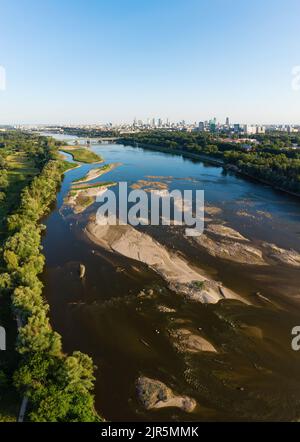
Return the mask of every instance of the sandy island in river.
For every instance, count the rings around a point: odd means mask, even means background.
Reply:
[[[219,283],[210,279],[199,269],[193,267],[182,258],[176,254],[169,251],[162,245],[156,241],[149,235],[141,232],[129,225],[121,226],[98,225],[95,220],[90,220],[84,231],[88,238],[95,243],[104,248],[127,257],[141,262],[147,265],[163,277],[171,289],[177,292],[185,295],[189,298],[204,303],[215,303],[222,299],[236,299],[246,302],[239,295],[224,287]]]
[[[192,398],[175,394],[170,388],[159,380],[153,379],[147,377],[141,376],[136,381],[136,390],[137,396],[142,406],[147,410],[164,408],[173,407],[181,409],[186,412],[190,413],[193,412],[197,405],[196,401]]]
[[[117,167],[121,165],[121,163],[112,163],[103,166],[99,168],[92,169],[87,173],[85,177],[73,181],[74,184],[79,185],[83,183],[89,182],[111,171]]]
[[[149,188],[150,186],[152,191],[152,189],[161,190],[167,190],[168,188],[168,183],[159,181],[142,180],[138,180],[138,181],[130,186],[131,189],[139,189],[150,190]]]
[[[88,182],[97,178],[119,166],[122,163],[110,163],[112,164],[105,165],[100,168],[93,169],[88,172],[86,176],[77,181],[74,181],[70,190],[65,200],[65,204],[71,207],[75,214],[79,214],[81,213],[94,203],[96,198],[100,193],[104,193],[108,188],[116,185],[116,182],[102,182],[91,184]]]
[[[279,264],[296,267],[300,267],[300,254],[294,250],[283,249],[273,244],[264,242],[256,244],[252,244],[249,239],[240,234],[239,232],[225,225],[212,223],[207,226],[205,232],[200,236],[188,239],[191,242],[204,249],[212,256],[234,262],[247,265],[254,265],[265,266],[275,264]]]
[[[102,193],[106,192],[108,188],[117,185],[113,182],[105,182],[103,183],[97,183],[99,184],[84,187],[76,188],[71,189],[65,201],[66,205],[70,206],[75,214],[79,214],[86,210],[87,208],[95,202],[97,196],[98,196]]]

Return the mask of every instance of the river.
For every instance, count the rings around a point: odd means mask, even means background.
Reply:
[[[168,248],[178,250],[189,262],[202,268],[212,277],[251,301],[251,305],[226,300],[216,304],[203,304],[189,301],[171,291],[164,280],[155,272],[144,264],[100,248],[85,238],[82,231],[88,216],[96,211],[96,203],[78,218],[63,206],[72,181],[84,176],[94,165],[82,165],[67,172],[57,197],[56,205],[44,222],[47,228],[43,240],[46,267],[42,278],[45,286],[44,294],[50,305],[51,324],[62,335],[64,351],[82,350],[92,356],[96,366],[96,407],[100,414],[110,421],[163,420],[178,421],[195,420],[295,420],[300,418],[300,353],[291,350],[291,329],[300,324],[300,268],[278,264],[266,266],[244,265],[217,258],[184,242],[180,236],[167,227],[149,228],[149,233]],[[121,163],[121,165],[95,181],[126,181],[129,186],[150,176],[167,181],[170,189],[200,189],[205,191],[205,203],[222,210],[220,220],[247,237],[254,244],[265,241],[287,249],[292,248],[300,253],[300,205],[298,199],[201,161],[135,147],[112,144],[92,145],[92,150],[102,156],[106,163]],[[141,375],[160,380],[177,392],[195,398],[199,405],[191,415],[174,408],[146,412],[136,398],[135,381]],[[172,343],[169,331],[175,327],[181,327],[196,331],[200,330],[218,347],[218,353],[180,352]],[[86,277],[81,281],[78,277],[78,263],[86,265]],[[167,314],[157,308],[162,305],[167,306],[173,311]],[[151,296],[138,296],[143,292],[151,290]],[[258,292],[264,295],[259,300],[253,295]]]

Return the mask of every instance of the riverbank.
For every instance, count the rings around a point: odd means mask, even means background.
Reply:
[[[138,147],[142,148],[161,152],[171,154],[178,155],[182,155],[183,157],[211,162],[213,164],[220,166],[226,166],[226,164],[221,160],[214,158],[201,154],[196,154],[191,152],[187,152],[183,150],[171,150],[170,148],[159,146],[152,145],[144,143],[139,143],[135,142],[134,147]],[[117,144],[124,144],[125,140],[121,139],[116,141]]]
[[[138,147],[170,154],[179,155],[184,157],[198,160],[207,162],[214,165],[222,167],[227,170],[265,185],[267,185],[276,190],[281,192],[286,193],[295,197],[300,198],[300,193],[294,192],[273,184],[268,181],[243,171],[234,164],[226,163],[223,160],[202,154],[187,152],[183,150],[173,150],[169,148],[165,147],[152,145],[144,143],[140,143],[136,142],[133,147]],[[117,144],[123,144],[126,140],[121,139],[117,140]]]
[[[44,267],[44,257],[41,252],[42,227],[40,220],[48,211],[51,204],[56,198],[57,190],[62,181],[65,165],[52,157],[50,152],[48,158],[39,174],[35,178],[26,188],[26,192],[22,193],[19,208],[10,216],[9,227],[9,235],[3,246],[3,260],[6,272],[1,280],[1,290],[10,296],[12,310],[17,320],[18,326],[18,334],[16,344],[16,349],[18,353],[18,366],[13,375],[13,382],[19,393],[24,397],[19,416],[19,421],[27,420],[37,422],[78,420],[79,421],[99,421],[100,419],[94,409],[92,392],[94,379],[93,374],[94,369],[92,360],[83,353],[75,352],[70,356],[63,353],[62,348],[61,336],[52,329],[48,314],[49,308],[42,295],[42,285],[39,279]],[[62,377],[60,373],[67,372],[70,363],[77,366],[79,371],[84,369],[84,375],[87,386],[80,389],[74,388],[74,379],[71,374]],[[58,403],[56,391],[64,391],[59,407],[50,404]],[[82,405],[75,409],[80,394],[82,398]],[[41,365],[45,368],[40,372]],[[31,207],[35,207],[34,213]],[[27,401],[29,405],[27,412]]]
[[[32,232],[27,229],[27,222],[23,216],[28,208],[25,202],[25,194],[34,208],[30,216],[30,220],[41,210],[41,206],[36,203],[40,190],[38,184],[42,181],[48,192],[46,199],[51,204],[53,181],[57,180],[57,174],[61,174],[69,168],[69,163],[63,160],[56,161],[58,157],[57,149],[53,149],[53,144],[45,138],[40,138],[17,131],[8,132],[0,135],[1,157],[4,161],[0,174],[6,179],[2,180],[0,204],[0,326],[5,328],[6,350],[0,352],[0,422],[14,422],[18,420],[18,415],[23,394],[14,381],[21,359],[17,342],[24,331],[23,325],[16,310],[25,306],[20,301],[17,308],[14,303],[20,291],[20,285],[24,291],[24,302],[28,302],[26,308],[28,316],[33,301],[28,286],[29,281],[34,284],[34,272],[38,270],[44,258],[39,255],[40,249],[32,258],[30,266],[22,253],[26,241],[26,253],[30,254],[39,229],[39,225],[33,227]],[[35,192],[34,198],[31,194],[33,187]],[[26,273],[28,279],[24,278]]]

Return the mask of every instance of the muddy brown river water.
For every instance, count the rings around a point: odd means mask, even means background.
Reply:
[[[292,328],[300,324],[300,268],[273,261],[264,266],[238,263],[213,256],[205,249],[185,239],[179,229],[166,227],[143,227],[143,231],[154,238],[169,250],[180,254],[186,261],[202,270],[213,279],[241,295],[250,305],[234,300],[222,300],[216,304],[201,304],[173,291],[159,274],[145,264],[99,247],[82,233],[90,214],[96,213],[97,203],[90,207],[83,214],[76,216],[63,203],[73,180],[83,177],[94,165],[84,165],[66,173],[55,207],[44,222],[47,227],[43,242],[46,264],[43,280],[45,287],[44,293],[50,305],[51,320],[54,327],[62,336],[65,351],[81,350],[92,356],[97,367],[95,392],[97,410],[109,421],[163,420],[173,421],[240,420],[300,420],[300,353],[291,349]],[[121,165],[95,181],[127,181],[129,186],[154,175],[156,181],[167,181],[170,189],[205,189],[205,204],[222,210],[208,217],[215,223],[224,223],[247,237],[254,246],[267,242],[282,248],[300,252],[300,205],[298,199],[205,163],[180,156],[114,144],[92,146],[93,151],[101,154],[107,163],[121,163]],[[137,399],[135,384],[140,375],[161,381],[179,395],[186,395],[196,400],[197,406],[191,414],[176,408],[146,410]],[[216,352],[191,351],[178,343],[178,334],[183,330],[205,337],[215,348]],[[82,281],[78,276],[78,267],[81,262],[86,266],[86,274]]]

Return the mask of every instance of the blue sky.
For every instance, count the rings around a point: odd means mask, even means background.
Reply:
[[[264,123],[281,122],[300,123],[300,92],[292,90],[292,68],[300,64],[300,0],[79,0],[0,0],[0,64],[6,68],[7,89],[0,92],[0,123],[86,123],[132,121],[134,117],[143,119],[157,117],[175,120],[199,121],[216,116],[222,122],[228,114],[232,122]]]

